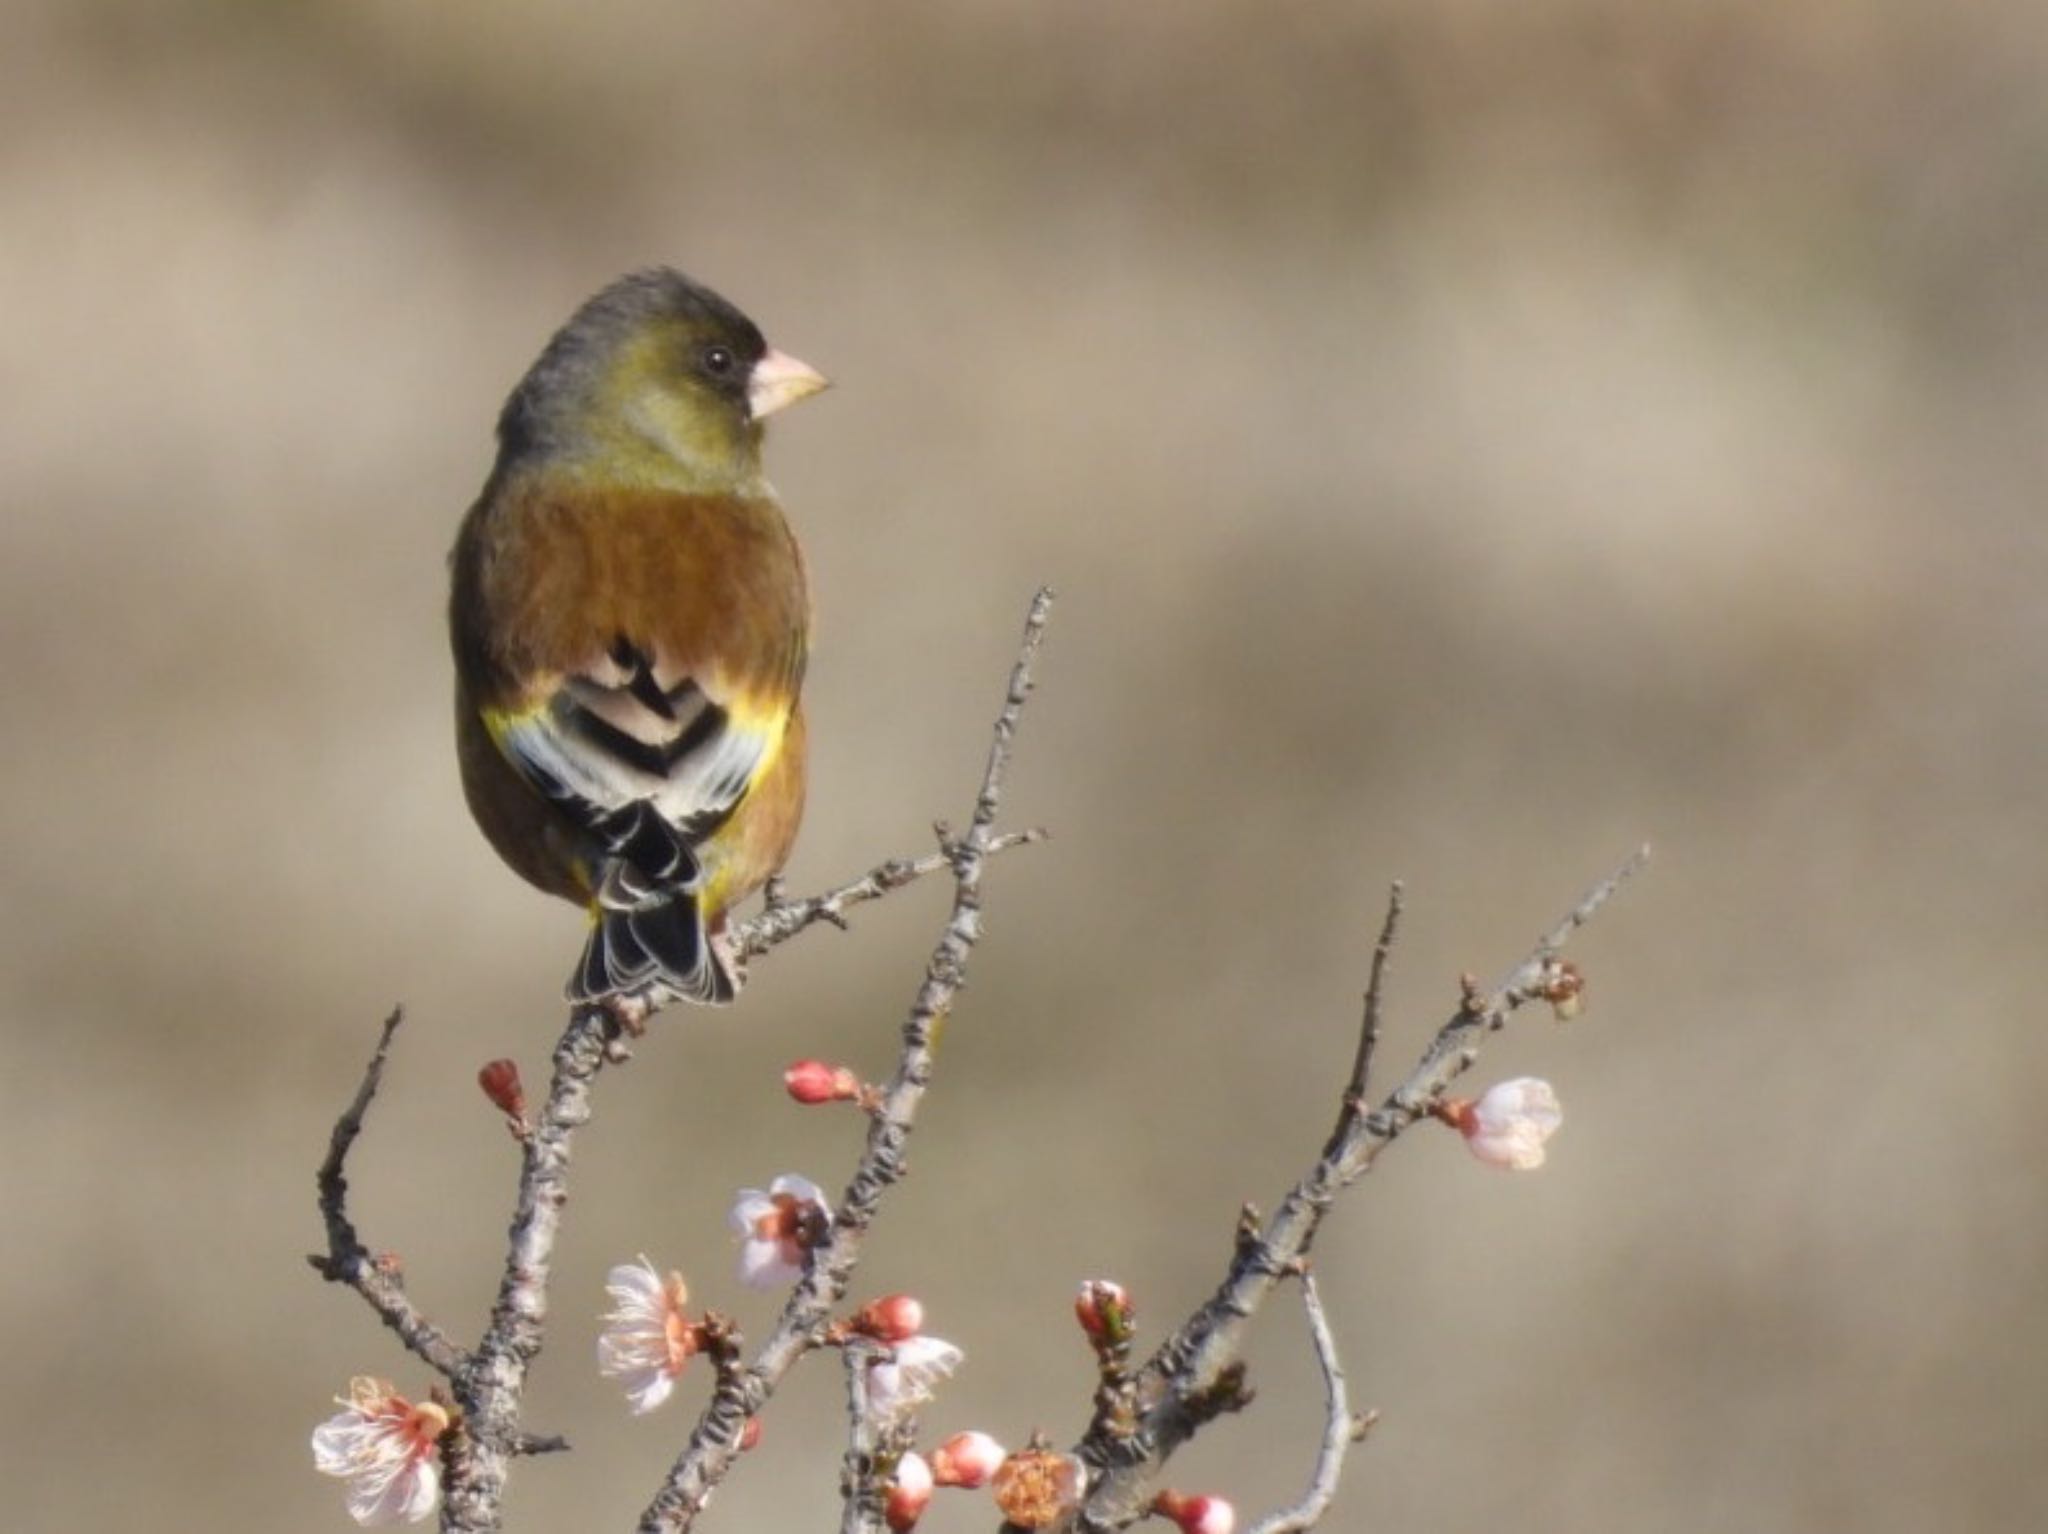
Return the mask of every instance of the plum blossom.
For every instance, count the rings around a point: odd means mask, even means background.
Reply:
[[[1460,1131],[1473,1155],[1488,1165],[1513,1170],[1531,1170],[1544,1164],[1546,1140],[1562,1125],[1562,1111],[1552,1086],[1540,1079],[1524,1077],[1497,1083],[1474,1102],[1455,1100],[1442,1104],[1438,1114]]]
[[[739,1277],[749,1287],[767,1289],[800,1278],[810,1251],[824,1240],[831,1227],[830,1209],[822,1190],[808,1179],[792,1174],[775,1177],[768,1190],[741,1189],[727,1217],[731,1230],[742,1239]]]
[[[950,1376],[964,1359],[963,1349],[938,1338],[918,1335],[894,1344],[887,1355],[868,1366],[867,1398],[871,1416],[886,1421],[906,1416],[931,1399],[937,1383]]]
[[[636,1264],[616,1265],[608,1271],[606,1287],[614,1308],[603,1317],[605,1328],[598,1338],[597,1351],[600,1374],[622,1379],[633,1415],[653,1411],[667,1399],[687,1361],[701,1346],[701,1333],[684,1312],[688,1292],[681,1275],[672,1271],[664,1280],[643,1255]]]
[[[415,1405],[397,1394],[391,1382],[359,1376],[351,1381],[348,1396],[336,1400],[346,1409],[319,1425],[310,1438],[317,1471],[349,1480],[347,1510],[359,1525],[374,1526],[421,1521],[434,1510],[440,1491],[439,1439],[450,1426],[449,1411],[432,1401]]]

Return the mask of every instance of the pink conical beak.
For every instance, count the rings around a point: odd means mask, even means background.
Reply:
[[[748,401],[752,416],[758,420],[826,388],[829,382],[824,376],[803,362],[778,350],[770,349],[753,367],[748,379]]]

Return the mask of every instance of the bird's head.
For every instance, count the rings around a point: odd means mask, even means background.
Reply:
[[[760,487],[760,444],[764,417],[825,387],[828,380],[807,365],[768,346],[758,327],[726,299],[671,269],[661,268],[625,276],[589,300],[557,333],[507,401],[499,423],[501,460],[589,471],[616,483],[642,483],[709,492],[752,491]]]

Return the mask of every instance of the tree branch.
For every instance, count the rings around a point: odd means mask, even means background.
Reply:
[[[552,1077],[546,1101],[522,1143],[523,1157],[518,1194],[499,1291],[485,1334],[455,1387],[470,1444],[459,1474],[450,1477],[442,1509],[443,1534],[475,1534],[499,1528],[504,1487],[512,1460],[520,1453],[522,1400],[525,1377],[544,1340],[552,1256],[567,1195],[573,1131],[590,1118],[590,1087],[607,1061],[607,1045],[616,1024],[601,1007],[577,1009],[554,1052]]]
[[[1179,1326],[1138,1373],[1138,1397],[1154,1403],[1128,1434],[1091,1429],[1075,1449],[1094,1472],[1086,1501],[1067,1522],[1089,1534],[1111,1534],[1144,1517],[1166,1459],[1209,1420],[1240,1397],[1244,1333],[1276,1283],[1305,1260],[1328,1207],[1476,1061],[1479,1036],[1502,1027],[1514,1011],[1554,989],[1561,970],[1556,957],[1566,943],[1648,859],[1647,845],[1593,887],[1490,993],[1466,977],[1457,1011],[1439,1030],[1415,1068],[1375,1111],[1363,1114],[1348,1097],[1322,1155],[1261,1229],[1240,1235],[1234,1260],[1218,1291]],[[1377,1031],[1376,1005],[1368,1003],[1366,1033]],[[1386,932],[1394,925],[1398,896],[1391,900]]]
[[[318,1204],[328,1236],[328,1253],[308,1255],[307,1262],[326,1279],[353,1288],[408,1349],[444,1378],[453,1381],[471,1364],[469,1355],[423,1315],[404,1291],[401,1268],[393,1257],[377,1258],[363,1244],[346,1211],[348,1185],[345,1174],[346,1157],[362,1129],[367,1110],[378,1089],[394,1036],[403,1019],[403,1008],[394,1008],[383,1024],[378,1041],[354,1097],[332,1128],[329,1149],[317,1172]]]
[[[835,1214],[829,1238],[813,1252],[773,1331],[743,1374],[718,1384],[690,1439],[638,1523],[639,1534],[678,1534],[689,1527],[731,1467],[743,1421],[760,1410],[798,1358],[819,1344],[832,1309],[846,1294],[870,1223],[885,1192],[905,1174],[904,1151],[932,1071],[935,1037],[963,985],[970,953],[981,934],[980,895],[983,868],[997,846],[994,826],[1019,717],[1033,687],[1032,671],[1050,614],[1053,592],[1042,587],[1032,601],[967,832],[956,840],[940,826],[940,855],[953,870],[953,903],[904,1026],[897,1069],[875,1106],[864,1151]]]
[[[1373,954],[1358,1043],[1353,1066],[1343,1100],[1347,1110],[1362,1111],[1372,1062],[1379,1038],[1384,982],[1404,905],[1404,886],[1397,879],[1390,887],[1387,909]]]
[[[884,1450],[883,1438],[868,1401],[869,1368],[886,1350],[866,1338],[850,1337],[841,1345],[848,1398],[849,1437],[841,1472],[842,1511],[839,1534],[880,1534],[883,1529],[883,1488],[877,1473]]]
[[[732,927],[735,951],[743,958],[761,955],[822,921],[845,929],[844,912],[851,907],[873,901],[950,866],[953,859],[943,850],[914,858],[893,858],[842,885],[803,899],[771,901],[763,911]],[[991,855],[1044,840],[1051,834],[1042,827],[993,836],[986,850]]]
[[[1325,1426],[1311,1482],[1302,1500],[1288,1508],[1275,1512],[1252,1526],[1246,1534],[1303,1534],[1318,1523],[1334,1498],[1350,1446],[1361,1438],[1373,1419],[1354,1417],[1350,1411],[1346,1381],[1313,1275],[1304,1270],[1301,1276],[1303,1302],[1310,1333],[1325,1386],[1326,1403]],[[1398,909],[1398,883],[1395,905]]]
[[[474,1351],[463,1350],[423,1316],[405,1295],[396,1260],[372,1256],[346,1215],[346,1161],[379,1085],[401,1012],[388,1018],[355,1097],[337,1121],[318,1175],[319,1205],[328,1233],[328,1252],[308,1260],[327,1279],[353,1287],[414,1354],[450,1382],[462,1411],[441,1512],[443,1534],[485,1534],[500,1527],[504,1488],[513,1458],[567,1448],[565,1440],[521,1431],[525,1377],[544,1340],[552,1259],[566,1199],[574,1131],[589,1119],[591,1088],[605,1064],[624,1058],[619,1020],[600,1007],[574,1012],[554,1051],[550,1089],[539,1114],[521,1136],[523,1159],[503,1271],[488,1325]],[[888,860],[849,882],[801,900],[772,899],[764,911],[732,928],[740,956],[761,955],[823,920],[844,926],[843,913],[949,867],[955,878],[955,903],[907,1027],[902,1062],[876,1113],[867,1151],[841,1206],[834,1233],[751,1368],[725,1371],[695,1435],[648,1514],[649,1527],[678,1527],[729,1467],[742,1427],[797,1357],[814,1343],[831,1306],[844,1294],[858,1255],[859,1237],[885,1188],[902,1176],[902,1147],[929,1072],[932,1035],[962,982],[968,952],[979,934],[979,884],[985,861],[1004,851],[1045,838],[1041,829],[995,835],[993,825],[1017,717],[1031,689],[1030,671],[1049,615],[1051,592],[1042,589],[1034,601],[968,834],[957,842],[942,834],[939,853]]]

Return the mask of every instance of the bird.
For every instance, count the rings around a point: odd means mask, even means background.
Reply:
[[[628,273],[586,301],[554,335],[508,397],[497,420],[497,457],[450,553],[457,756],[468,809],[498,856],[528,883],[586,908],[588,936],[564,990],[571,1004],[606,1006],[631,1021],[672,999],[715,1006],[732,1001],[743,979],[725,929],[729,913],[781,870],[796,836],[805,800],[807,735],[801,704],[812,614],[804,555],[761,466],[765,418],[828,386],[818,370],[768,345],[760,329],[729,300],[673,268],[663,267]]]

